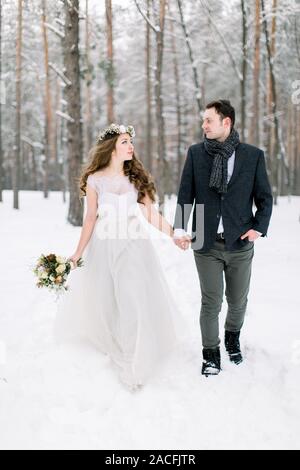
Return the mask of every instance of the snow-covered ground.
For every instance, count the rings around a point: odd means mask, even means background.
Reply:
[[[81,229],[66,224],[67,206],[63,204],[61,194],[51,193],[49,200],[44,200],[41,193],[26,191],[20,193],[20,211],[12,210],[12,191],[4,191],[4,203],[0,204],[0,235],[2,267],[0,277],[0,449],[261,449],[300,449],[300,198],[281,198],[274,210],[268,237],[256,242],[248,311],[241,339],[245,360],[238,368],[229,363],[222,344],[222,373],[217,377],[205,378],[200,374],[201,362],[201,346],[199,325],[200,291],[192,251],[179,251],[168,239],[158,243],[162,264],[174,295],[188,327],[187,339],[175,363],[170,363],[168,376],[157,374],[140,392],[131,393],[120,384],[107,358],[87,344],[56,346],[52,336],[52,329],[56,308],[54,298],[50,293],[37,289],[31,269],[40,254],[54,252],[68,257],[75,250]],[[219,323],[222,336],[226,307],[225,301]]]

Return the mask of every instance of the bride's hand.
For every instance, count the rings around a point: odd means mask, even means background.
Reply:
[[[80,258],[81,258],[81,254],[76,253],[74,254],[70,257],[68,259],[69,262],[72,262],[74,267],[71,269],[75,269],[77,267],[77,263]]]
[[[187,250],[188,249],[190,244],[192,240],[190,236],[188,235],[184,235],[186,236],[178,237],[173,237],[173,240],[176,245],[177,246],[183,250]]]

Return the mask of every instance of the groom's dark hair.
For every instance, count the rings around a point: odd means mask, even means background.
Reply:
[[[231,130],[234,126],[235,120],[235,110],[231,104],[229,100],[225,100],[221,99],[219,100],[213,101],[209,103],[206,105],[206,109],[215,108],[218,115],[219,114],[220,115],[222,119],[229,117],[231,120]]]

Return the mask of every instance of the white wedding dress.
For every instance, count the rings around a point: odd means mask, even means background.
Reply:
[[[180,341],[182,326],[182,319],[176,307],[166,280],[155,248],[147,230],[148,223],[142,213],[140,206],[137,202],[137,191],[126,175],[112,177],[96,174],[88,176],[87,183],[98,192],[98,217],[90,240],[83,254],[84,266],[72,270],[68,278],[69,290],[59,298],[55,327],[55,336],[58,341],[85,338],[91,341],[104,353],[108,354],[117,367],[121,381],[133,387],[139,384],[143,384],[153,372],[154,367],[162,362]]]

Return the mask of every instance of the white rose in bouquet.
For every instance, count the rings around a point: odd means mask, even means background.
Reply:
[[[56,272],[59,274],[63,273],[65,271],[66,267],[66,266],[65,264],[61,264],[56,268]]]

